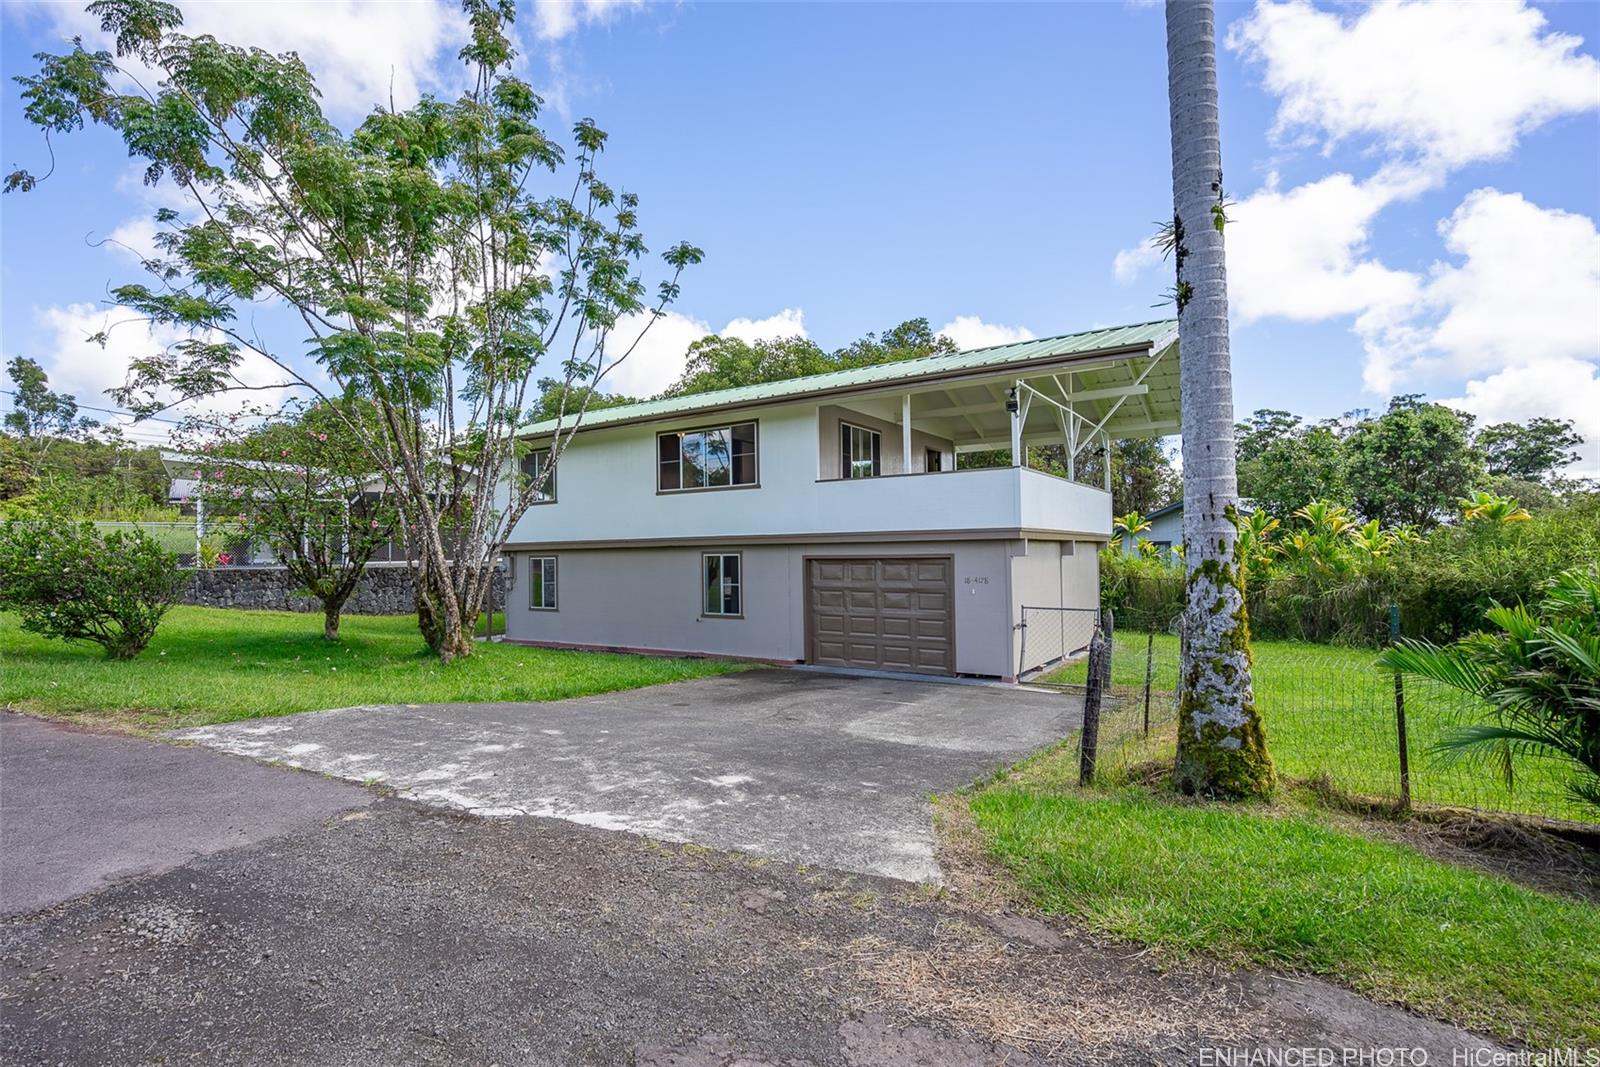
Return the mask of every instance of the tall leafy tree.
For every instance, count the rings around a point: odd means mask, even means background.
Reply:
[[[1256,507],[1284,519],[1310,500],[1325,499],[1347,504],[1351,502],[1345,477],[1344,444],[1335,424],[1326,422],[1308,426],[1297,416],[1278,410],[1258,410],[1236,428],[1237,470],[1240,495]]]
[[[748,342],[736,337],[710,335],[691,344],[684,372],[677,381],[664,392],[668,396],[680,396],[805,376],[837,369],[837,362],[815,343],[801,336]]]
[[[7,432],[21,438],[26,446],[24,454],[30,458],[30,469],[34,470],[56,440],[78,438],[96,426],[95,422],[80,415],[75,396],[50,390],[48,375],[36,360],[17,355],[7,362],[7,373],[11,383],[11,410],[5,414],[2,424]]]
[[[1181,350],[1183,488],[1187,578],[1176,778],[1183,792],[1227,796],[1259,795],[1271,789],[1275,777],[1253,692],[1243,568],[1237,554],[1237,492],[1224,242],[1225,206],[1222,178],[1214,16],[1212,0],[1167,0],[1166,15],[1174,205],[1172,241]]]
[[[1168,448],[1160,438],[1116,438],[1111,443],[1111,487],[1113,515],[1120,515],[1133,512],[1146,513],[1157,510],[1179,498],[1182,492],[1182,480],[1174,465]],[[1103,484],[1104,449],[1093,449],[1081,455],[1076,465],[1076,474],[1083,483],[1091,485]],[[1037,464],[1064,478],[1066,470],[1064,446],[1049,445],[1035,449]]]
[[[343,401],[273,414],[263,422],[235,417],[190,417],[175,435],[175,444],[194,453],[196,491],[211,523],[250,541],[269,544],[291,577],[322,606],[325,639],[337,642],[343,608],[357,588],[368,564],[381,548],[400,539],[400,511],[348,426],[377,421],[377,411],[362,401]]]
[[[1407,524],[1428,528],[1455,511],[1455,502],[1468,493],[1483,473],[1481,458],[1471,444],[1472,417],[1439,404],[1426,402],[1418,395],[1394,396],[1383,415],[1361,421],[1345,443],[1347,480],[1359,512],[1388,526]]]
[[[1474,442],[1484,455],[1487,473],[1492,476],[1535,482],[1549,482],[1564,469],[1581,458],[1576,450],[1586,442],[1577,432],[1572,421],[1539,416],[1523,424],[1506,422],[1489,425],[1478,432]]]
[[[596,389],[635,346],[615,342],[619,321],[642,316],[649,323],[678,297],[680,273],[702,257],[694,246],[680,243],[663,253],[662,279],[652,295],[641,265],[648,251],[639,227],[638,198],[601,179],[600,158],[608,136],[590,119],[574,125],[571,154],[540,126],[541,98],[513,71],[513,0],[463,0],[472,35],[462,51],[465,89],[453,100],[425,97],[410,109],[378,108],[348,136],[324,117],[313,80],[298,57],[183,34],[180,10],[159,0],[98,0],[89,7],[115,41],[115,54],[84,48],[39,56],[36,72],[21,77],[24,115],[49,136],[100,123],[120,135],[132,156],[146,161],[146,181],[176,184],[188,208],[158,212],[160,254],[147,264],[156,280],[115,288],[113,299],[147,319],[187,334],[178,344],[135,360],[120,401],[148,414],[176,401],[259,387],[239,377],[247,354],[276,366],[286,388],[369,401],[378,415],[376,430],[358,421],[348,427],[400,506],[417,575],[419,625],[428,644],[445,660],[471,652],[471,628],[491,583],[493,555],[535,498],[540,487],[517,472],[518,433],[540,401],[535,368],[551,362],[563,384]],[[244,324],[246,304],[278,300],[292,309],[305,342],[279,348]],[[565,392],[579,407],[560,406],[550,463],[557,463],[593,392]],[[123,79],[126,64],[156,69],[160,81]],[[36,177],[22,170],[7,178],[7,189],[32,190]]]

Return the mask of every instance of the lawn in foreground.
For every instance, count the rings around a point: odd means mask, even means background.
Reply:
[[[49,640],[21,631],[16,616],[0,614],[0,705],[36,713],[137,712],[134,725],[157,729],[362,704],[554,700],[730,672],[742,666],[725,661],[552,650],[496,643],[479,643],[471,657],[444,665],[426,651],[412,616],[345,616],[337,645],[321,638],[321,615],[178,606],[167,615],[150,647],[133,662],[106,661],[98,646]]]
[[[1256,704],[1263,718],[1270,753],[1280,774],[1294,780],[1325,778],[1339,789],[1355,796],[1394,798],[1400,789],[1393,674],[1375,669],[1375,650],[1290,641],[1256,640],[1251,643]],[[1598,813],[1569,795],[1570,769],[1557,760],[1525,754],[1514,757],[1514,787],[1508,790],[1494,768],[1474,761],[1443,761],[1432,750],[1447,730],[1482,713],[1455,693],[1435,684],[1408,677],[1405,682],[1412,793],[1415,802],[1593,822]],[[1143,632],[1117,631],[1112,676],[1119,717],[1141,714],[1148,636]],[[1157,633],[1154,644],[1155,684],[1153,719],[1169,718],[1177,675],[1177,637]],[[1080,661],[1052,674],[1051,681],[1082,683],[1085,668]],[[1171,759],[1168,750],[1134,753],[1137,758]]]
[[[1046,911],[1072,915],[1097,931],[1162,947],[1179,955],[1196,953],[1326,976],[1364,994],[1482,1031],[1520,1038],[1535,1045],[1600,1042],[1600,907],[1547,895],[1490,875],[1432,860],[1411,849],[1323,825],[1311,811],[1184,803],[1132,786],[1101,790],[1052,789],[1012,777],[979,792],[971,807],[994,855],[1014,872],[1025,891]]]

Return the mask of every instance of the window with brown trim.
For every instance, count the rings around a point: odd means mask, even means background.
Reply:
[[[542,448],[529,451],[521,459],[521,471],[529,483],[538,483],[541,479],[545,480],[532,497],[534,503],[545,503],[554,502],[556,498],[556,488],[555,471],[550,464],[551,448]]]
[[[557,556],[530,556],[529,561],[529,606],[531,610],[557,610]]]
[[[841,476],[847,479],[881,476],[881,433],[841,421]]]
[[[707,616],[742,616],[742,559],[740,553],[705,553],[702,562],[702,613]]]
[[[750,486],[758,483],[757,423],[749,422],[658,434],[658,490],[663,492]]]

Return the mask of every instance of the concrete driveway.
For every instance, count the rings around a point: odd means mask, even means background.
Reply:
[[[1009,688],[834,675],[798,670],[761,670],[580,699],[541,703],[366,706],[181,731],[177,737],[257,759],[276,761],[356,781],[382,782],[406,797],[489,816],[536,815],[768,857],[917,881],[938,880],[928,796],[964,785],[1077,728],[1082,706],[1070,696]]]

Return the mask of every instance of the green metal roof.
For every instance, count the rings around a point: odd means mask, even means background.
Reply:
[[[765,403],[810,395],[891,385],[895,383],[989,370],[1004,371],[1007,367],[1052,358],[1091,355],[1095,353],[1152,346],[1172,336],[1178,327],[1176,319],[1162,319],[962,351],[696,394],[651,400],[588,412],[580,425],[585,429],[621,423],[656,420],[711,409]],[[558,427],[555,419],[529,425],[522,433],[533,437],[551,433]]]

